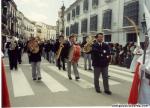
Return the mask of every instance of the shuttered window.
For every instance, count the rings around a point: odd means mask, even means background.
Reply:
[[[67,20],[69,23],[70,19],[70,13],[68,13],[67,16]]]
[[[98,2],[99,4],[98,0],[92,0],[92,8],[94,6],[98,6]]]
[[[87,19],[83,19],[85,20],[82,20],[81,27],[81,31],[82,33],[87,32]]]
[[[137,25],[138,25],[138,21],[139,17],[138,19],[139,15],[138,16],[139,12],[139,2],[137,1],[130,3],[124,6],[124,16],[127,16],[128,17],[132,19],[136,24]],[[132,24],[124,17],[123,22],[123,26],[129,26]]]
[[[89,0],[88,2],[88,0],[84,0],[83,5],[83,11],[88,11]]]
[[[79,4],[76,8],[76,15],[80,15],[80,6]]]
[[[94,17],[93,15],[90,19],[90,31],[97,31],[98,20],[98,16],[96,14]]]
[[[75,16],[75,9],[73,9],[72,12],[72,18],[76,17]]]
[[[66,27],[66,36],[69,36],[70,35],[69,31],[70,33],[69,27]]]
[[[111,25],[112,15],[112,10],[108,9],[110,10],[105,10],[103,14],[103,29],[111,29]]]

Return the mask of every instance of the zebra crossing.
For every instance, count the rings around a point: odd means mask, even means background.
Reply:
[[[52,73],[55,74],[60,77],[62,77],[66,79],[72,83],[72,85],[76,85],[80,88],[85,89],[93,88],[94,90],[93,79],[93,72],[84,70],[83,65],[80,65],[80,67],[78,67],[79,74],[85,77],[78,80],[80,81],[70,80],[68,79],[67,72],[66,72],[62,70],[58,70],[58,69],[55,65],[49,64],[45,64],[44,67],[41,67],[41,71],[42,81],[41,81],[44,85],[45,89],[47,89],[51,92],[49,93],[65,92],[69,92],[70,90],[68,87],[61,82],[60,83],[59,79],[52,77],[54,76],[50,74]],[[32,87],[31,83],[29,82],[29,78],[25,75],[23,70],[20,66],[17,71],[11,71],[11,75],[12,81],[13,91],[14,97],[31,96],[37,95],[34,93],[34,89]],[[109,74],[111,77],[109,80],[109,85],[111,86],[116,85],[120,86],[118,85],[122,84],[124,80],[125,81],[131,83],[133,78],[133,74],[128,70],[120,67],[114,66],[111,65],[109,68]],[[100,83],[102,83],[102,78],[99,79]],[[47,70],[51,70],[49,72],[45,71]],[[29,68],[30,70],[31,72],[31,68]],[[87,78],[89,79],[91,80],[87,80]],[[72,74],[73,76],[73,71]],[[30,79],[31,81],[31,76]],[[25,66],[27,66],[26,64]],[[47,69],[44,69],[45,68]]]
[[[16,71],[11,71],[12,82],[13,86],[14,97],[18,97],[30,95],[34,95],[34,93],[31,87],[31,86],[25,76],[21,68],[17,68],[19,69]]]

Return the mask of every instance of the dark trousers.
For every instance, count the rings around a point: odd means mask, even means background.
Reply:
[[[13,68],[17,69],[17,59],[14,55],[10,54],[9,55],[9,63],[11,71]]]
[[[21,63],[22,61],[21,57],[22,53],[22,51],[18,51],[18,62]]]
[[[99,79],[101,73],[102,73],[103,83],[104,89],[105,91],[109,91],[108,77],[108,67],[94,67],[94,83],[96,91],[99,91],[100,90]]]
[[[65,65],[65,58],[61,57],[57,60],[57,65],[60,70],[61,68],[63,65],[63,70],[66,70]],[[62,66],[61,65],[61,60],[62,62]]]

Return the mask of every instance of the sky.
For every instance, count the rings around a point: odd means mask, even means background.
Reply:
[[[64,1],[64,4],[67,9],[72,3],[76,1],[77,0],[14,0],[15,4],[16,2],[17,8],[17,9],[23,13],[25,17],[26,17],[33,21],[37,21],[45,23],[51,25],[55,26],[56,25],[56,21],[58,18],[58,12],[60,9]]]

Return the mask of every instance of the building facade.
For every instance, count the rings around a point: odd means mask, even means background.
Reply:
[[[35,30],[35,23],[27,18],[25,17],[24,16],[23,25],[23,29],[24,27],[23,32],[23,37],[25,37],[25,39],[29,39],[31,37],[35,37],[35,32],[34,34]]]
[[[7,37],[13,36],[17,36],[17,31],[16,27],[17,23],[16,13],[17,11],[17,7],[14,1],[12,0],[2,0],[1,10],[2,14],[1,13],[2,17],[2,36],[1,34],[2,38],[2,43],[1,41],[2,47],[2,51],[4,48],[4,44],[7,40]]]
[[[57,27],[53,26],[40,22],[36,22],[36,34],[43,40],[57,39],[56,38],[56,28]]]
[[[20,38],[25,38],[24,33],[25,35],[24,28],[24,16],[22,12],[18,11],[17,12],[17,26],[16,24],[17,32],[17,37]]]
[[[68,36],[72,33],[74,33],[78,34],[78,41],[82,41],[84,37],[89,36],[94,36],[96,33],[103,32],[105,36],[104,40],[107,42],[118,43],[124,45],[128,42],[136,42],[137,40],[136,33],[134,28],[130,22],[128,21],[126,17],[128,17],[133,20],[136,24],[139,30],[140,38],[143,43],[144,39],[144,36],[142,32],[142,28],[141,23],[143,19],[143,12],[144,14],[143,7],[143,1],[148,2],[150,1],[150,0],[76,0],[70,7],[65,10],[65,16],[64,14],[65,22],[65,35]]]

